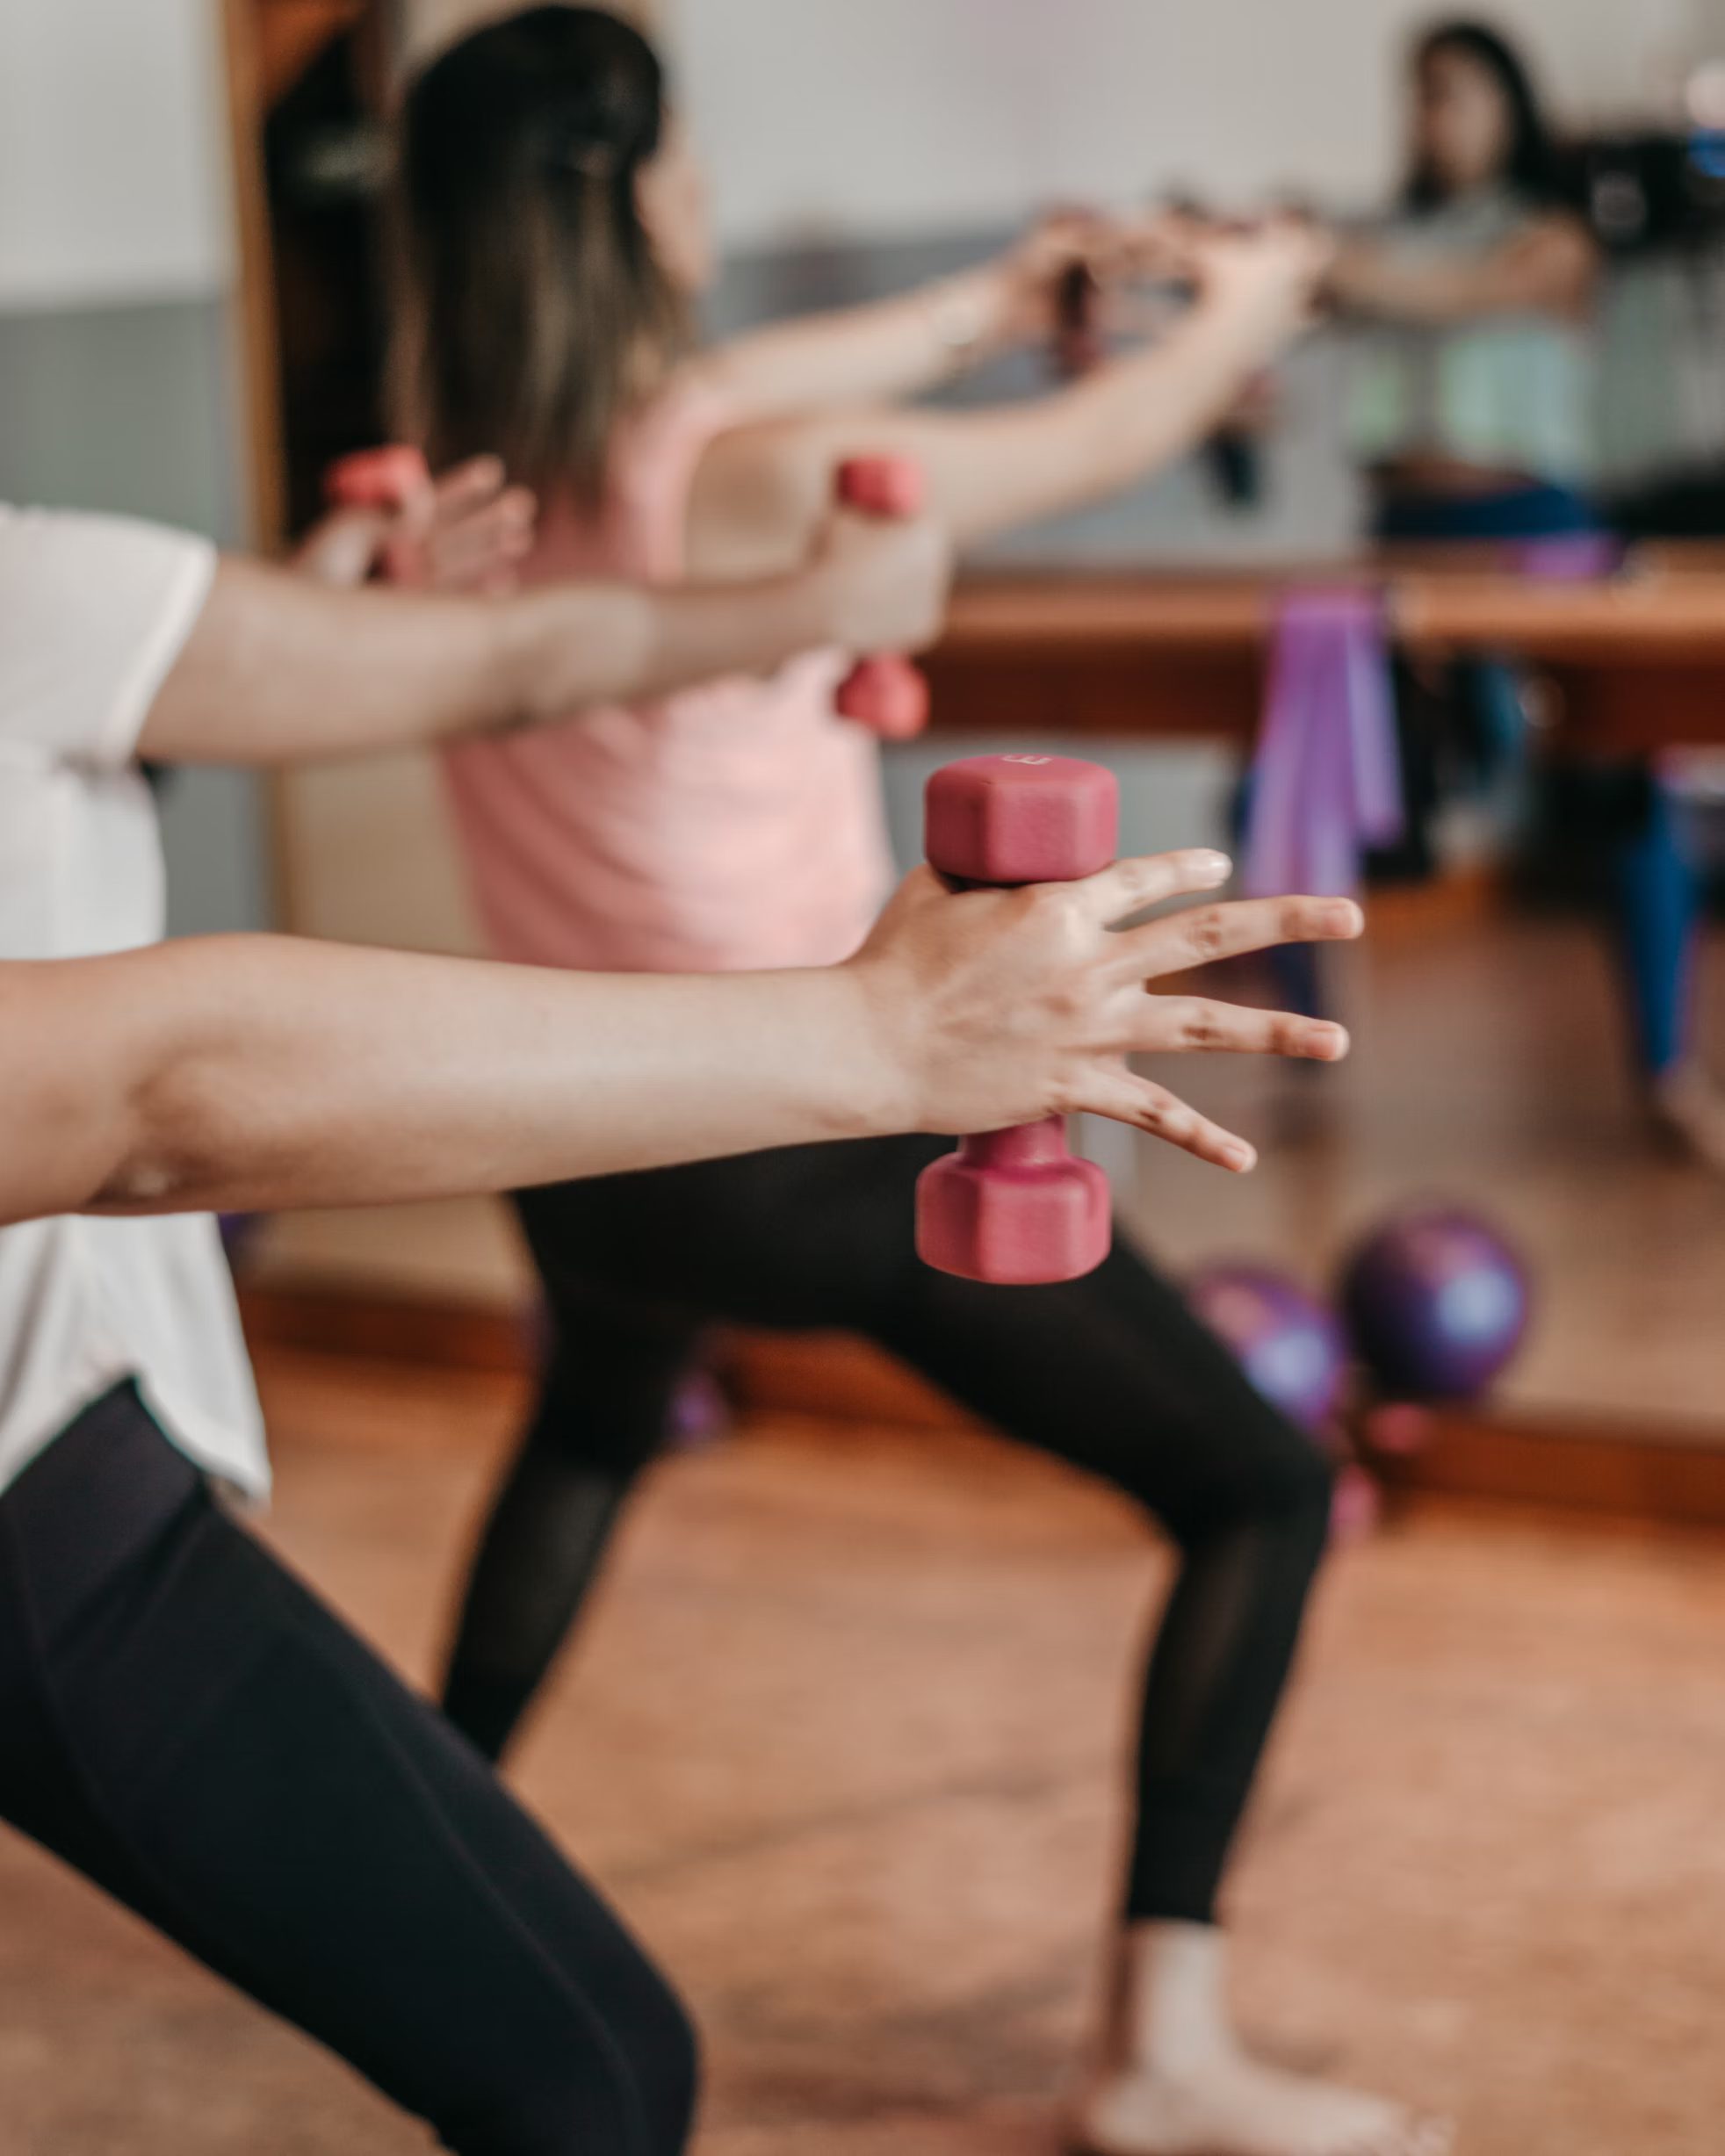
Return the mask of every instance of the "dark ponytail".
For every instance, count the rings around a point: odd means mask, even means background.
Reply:
[[[513,478],[546,492],[567,485],[590,503],[602,497],[614,426],[657,382],[689,338],[686,306],[656,262],[637,206],[636,177],[660,146],[664,116],[663,70],[650,44],[630,25],[598,8],[545,5],[482,28],[438,57],[408,89],[402,117],[396,202],[403,283],[393,368],[396,424],[439,465],[482,451],[501,455]]]

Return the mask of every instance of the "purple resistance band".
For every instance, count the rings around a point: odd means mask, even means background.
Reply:
[[[1382,598],[1374,589],[1340,587],[1296,589],[1285,595],[1273,636],[1265,719],[1252,768],[1242,882],[1250,895],[1352,895],[1359,887],[1363,851],[1395,842],[1404,829],[1399,756]]]

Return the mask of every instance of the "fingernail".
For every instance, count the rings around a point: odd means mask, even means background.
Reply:
[[[1219,851],[1203,850],[1197,854],[1196,864],[1199,871],[1206,879],[1219,883],[1224,881],[1232,874],[1233,864],[1230,856]]]
[[[1327,908],[1324,916],[1325,927],[1345,933],[1362,924],[1363,917],[1359,907],[1351,901],[1341,901]]]
[[[1227,1145],[1224,1150],[1224,1160],[1230,1169],[1243,1172],[1253,1166],[1257,1157],[1253,1148],[1244,1142],[1236,1141]]]
[[[1350,1045],[1350,1039],[1346,1028],[1332,1023],[1325,1023],[1315,1027],[1310,1037],[1311,1045],[1317,1054],[1325,1059],[1339,1059],[1346,1055]]]

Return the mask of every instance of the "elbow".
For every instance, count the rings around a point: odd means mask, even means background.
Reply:
[[[126,1100],[106,1146],[100,1179],[85,1209],[106,1214],[134,1215],[206,1209],[219,1201],[221,1113],[218,1102],[206,1098],[194,1073],[181,1070],[141,1081]]]
[[[101,1214],[135,1215],[200,1209],[197,1195],[202,1182],[191,1150],[163,1143],[154,1134],[144,1133],[120,1146],[83,1209]]]

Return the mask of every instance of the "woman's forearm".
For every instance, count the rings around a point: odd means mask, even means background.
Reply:
[[[1489,264],[1462,263],[1403,263],[1374,250],[1363,250],[1338,262],[1332,290],[1342,305],[1357,313],[1416,326],[1434,327],[1474,317],[1518,302],[1519,295],[1505,292],[1504,277]]]
[[[818,561],[769,580],[706,590],[687,587],[660,590],[626,583],[559,583],[492,600],[395,590],[331,588],[280,569],[225,559],[198,620],[155,700],[140,739],[141,753],[170,761],[271,765],[424,745],[473,731],[555,720],[588,704],[655,696],[723,674],[769,670],[800,652],[831,643],[889,647],[927,640],[943,600],[948,566],[943,537],[927,524],[864,529],[854,523]]]
[[[976,1132],[1084,1109],[1122,1118],[1233,1168],[1250,1165],[1250,1150],[1125,1066],[1128,1055],[1198,1046],[1333,1057],[1345,1043],[1337,1028],[1144,991],[1147,980],[1239,950],[1358,933],[1354,908],[1299,899],[1193,909],[1121,934],[1108,925],[1180,893],[1215,889],[1229,864],[1200,852],[1122,862],[1083,882],[1027,891],[949,892],[927,869],[909,877],[855,959],[829,970],[679,977],[578,975],[256,936],[191,940],[108,957],[0,964],[1,1222],[68,1210],[127,1213],[377,1203],[509,1187],[817,1140],[910,1129]]]
[[[1332,250],[1326,237],[1306,226],[1282,220],[1238,234],[1205,234],[1187,242],[1179,264],[1198,290],[1197,299],[1156,344],[1103,364],[1061,392],[980,410],[876,412],[794,422],[735,437],[747,456],[772,467],[788,523],[808,530],[827,471],[837,458],[862,454],[902,456],[921,464],[929,507],[961,544],[983,539],[1007,527],[1097,501],[1135,484],[1196,443],[1233,408],[1252,377],[1300,331]]]
[[[7,1143],[0,1151],[0,1222],[80,1209],[120,1214],[380,1203],[492,1190],[789,1143],[901,1128],[916,1121],[906,1062],[855,970],[679,978],[579,975],[263,937],[190,939],[114,957],[0,966],[0,1082],[9,1103]]]
[[[1598,257],[1591,240],[1580,227],[1565,220],[1551,221],[1501,247],[1473,259],[1410,262],[1369,243],[1343,249],[1327,280],[1331,294],[1342,306],[1359,314],[1419,327],[1435,328],[1503,313],[1541,311],[1577,318],[1586,312],[1597,281]]]
[[[1200,303],[1155,343],[1103,364],[1048,403],[1047,439],[1017,476],[1020,498],[1007,500],[1005,484],[956,527],[960,542],[979,538],[1007,525],[1083,506],[1139,482],[1197,446],[1237,405],[1243,390],[1288,342],[1293,326],[1251,307]]]
[[[947,535],[933,523],[889,554],[854,523],[823,566],[744,583],[686,584],[667,593],[615,586],[600,596],[569,588],[545,587],[515,603],[505,630],[511,707],[527,725],[557,720],[584,703],[656,696],[689,684],[740,674],[767,674],[801,653],[834,645],[851,650],[919,647],[936,632],[944,606],[949,549]],[[584,634],[571,621],[572,602],[580,598],[590,626]]]
[[[129,1071],[124,1113],[108,1120],[111,1154],[90,1187],[66,1194],[77,1205],[119,1212],[374,1203],[515,1186],[790,1143],[887,1130],[908,1120],[905,1100],[853,977],[835,969],[823,973],[675,978],[582,975],[319,945],[289,938],[216,939],[177,942],[119,961],[82,961],[82,969],[128,967],[130,1007],[89,1042],[91,1068]]]
[[[891,403],[933,386],[1010,340],[1016,294],[1006,265],[991,263],[902,295],[779,322],[731,341],[696,364],[723,394],[739,423],[837,405]]]
[[[1197,305],[1155,345],[1108,362],[1065,391],[1030,401],[974,413],[905,413],[854,425],[855,443],[916,458],[926,472],[930,508],[948,523],[961,547],[1018,524],[1083,506],[1133,486],[1196,444],[1232,408],[1253,376],[1287,341],[1291,326],[1252,306],[1219,303]],[[821,442],[819,454],[849,453],[849,437]]]

